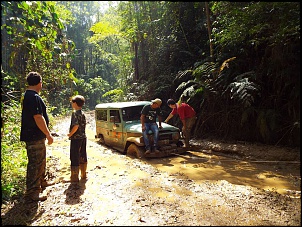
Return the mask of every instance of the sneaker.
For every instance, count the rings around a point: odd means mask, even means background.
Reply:
[[[150,154],[151,152],[152,151],[148,150],[144,153],[146,154]]]

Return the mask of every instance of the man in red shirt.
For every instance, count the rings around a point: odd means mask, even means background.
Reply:
[[[174,115],[178,114],[180,119],[181,120],[183,125],[182,130],[185,142],[185,147],[189,147],[189,139],[190,141],[192,127],[193,127],[196,121],[196,113],[194,109],[189,105],[187,103],[183,102],[183,98],[181,98],[182,102],[181,100],[180,104],[176,104],[176,103],[173,99],[169,99],[167,102],[167,104],[172,110],[171,112],[164,122],[167,123]]]

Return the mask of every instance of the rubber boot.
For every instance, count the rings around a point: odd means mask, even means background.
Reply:
[[[29,194],[30,193],[26,193],[25,196],[25,202],[38,201],[45,201],[47,199],[47,195],[46,194],[38,193],[40,192],[36,192]]]
[[[79,181],[79,166],[71,166],[71,183],[78,183]]]
[[[49,181],[43,180],[41,183],[41,188],[44,189],[49,186],[51,186],[55,184],[57,182],[53,181]]]
[[[86,179],[87,177],[86,173],[87,167],[87,162],[85,163],[80,164],[81,179]]]

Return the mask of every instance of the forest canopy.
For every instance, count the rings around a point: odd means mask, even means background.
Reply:
[[[279,145],[300,146],[300,2],[232,2],[224,1],[214,2],[131,1],[1,1],[2,62],[1,73],[2,80],[1,99],[2,137],[7,139],[14,131],[14,137],[17,142],[20,124],[20,100],[26,88],[26,74],[30,71],[38,71],[43,77],[43,89],[41,94],[45,99],[50,112],[54,116],[66,113],[70,109],[69,100],[72,95],[81,94],[87,97],[86,109],[93,110],[96,104],[103,102],[162,99],[164,114],[168,115],[170,110],[165,103],[170,98],[177,100],[182,96],[186,97],[188,103],[196,109],[198,117],[194,130],[194,136],[199,138],[212,137],[223,139],[257,142]],[[175,119],[173,124],[180,126],[180,121]],[[11,112],[17,113],[12,119]]]

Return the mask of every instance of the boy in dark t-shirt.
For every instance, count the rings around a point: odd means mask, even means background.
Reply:
[[[87,138],[85,131],[86,125],[86,119],[84,114],[82,110],[82,106],[84,105],[85,101],[84,97],[80,95],[75,95],[77,96],[72,97],[71,102],[72,107],[74,110],[71,117],[71,122],[69,131],[68,136],[71,141],[70,144],[70,149],[71,171],[71,183],[75,183],[79,182],[79,171],[81,171],[81,179],[86,179],[87,159],[87,154],[86,150]]]
[[[158,144],[159,128],[162,128],[161,124],[162,118],[161,120],[162,114],[160,107],[162,103],[162,102],[159,98],[155,98],[157,99],[150,101],[153,103],[144,106],[141,112],[141,118],[143,136],[146,150],[146,154],[152,153],[151,152],[151,147],[149,142],[148,133],[150,129],[153,132],[154,136],[154,143],[153,145],[155,154],[160,152],[158,149]],[[156,117],[158,117],[159,123],[159,127],[156,122]]]

